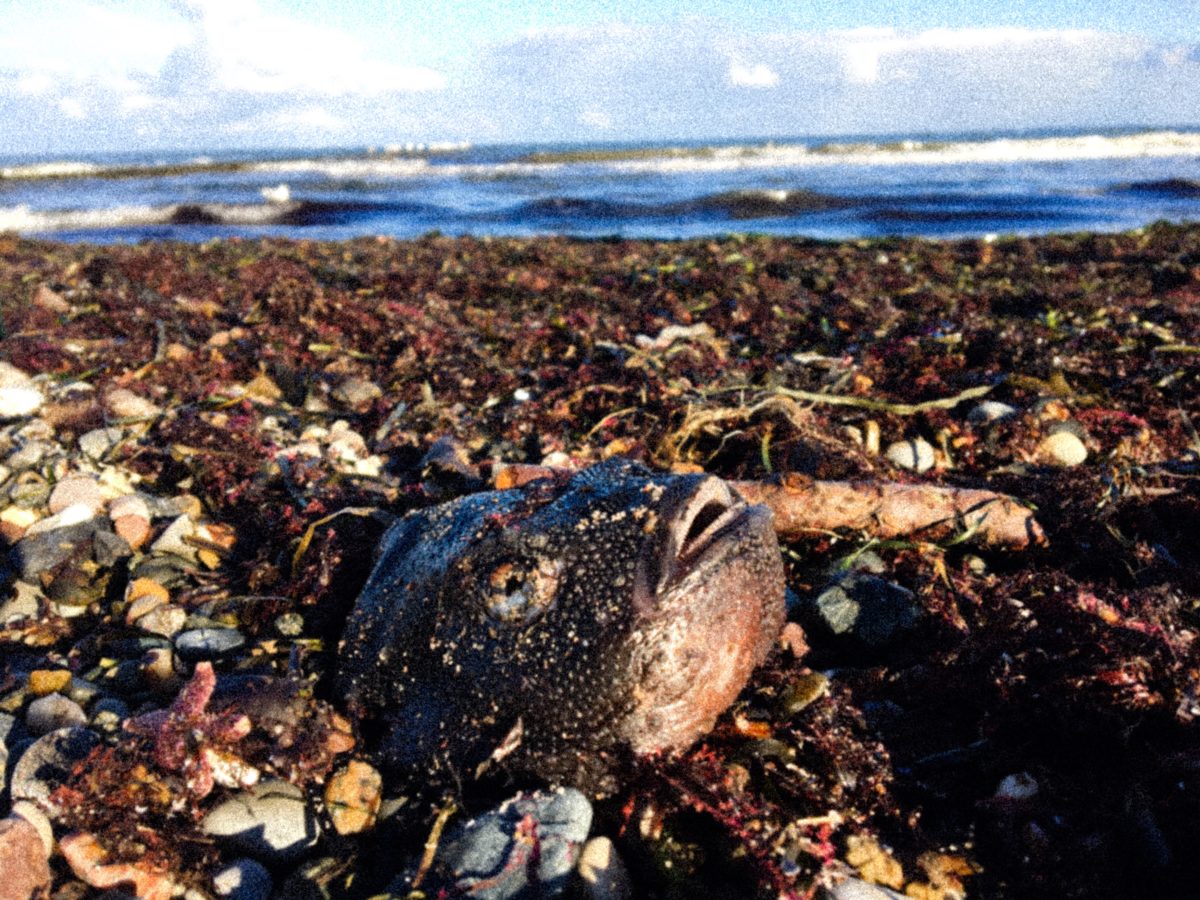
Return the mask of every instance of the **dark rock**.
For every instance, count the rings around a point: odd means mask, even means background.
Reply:
[[[518,898],[553,897],[561,894],[576,863],[591,826],[592,808],[586,797],[578,791],[570,788],[550,792],[540,791],[520,794],[495,809],[457,828],[439,850],[438,860],[451,873],[455,888],[466,896],[483,900],[514,900]]]
[[[39,575],[58,566],[66,561],[86,542],[95,534],[99,524],[97,520],[88,521],[25,536],[13,546],[11,553],[11,563],[24,580],[37,584]]]
[[[220,658],[234,652],[246,644],[245,638],[238,629],[230,628],[204,627],[181,632],[175,637],[175,649],[185,661],[211,660]]]
[[[846,574],[803,605],[802,618],[813,620],[826,632],[866,649],[879,650],[887,647],[918,623],[923,612],[911,590],[873,575],[855,571]]]

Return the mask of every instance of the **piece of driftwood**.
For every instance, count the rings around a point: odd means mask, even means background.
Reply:
[[[891,539],[920,533],[925,539],[938,540],[964,535],[982,546],[1018,550],[1047,543],[1044,533],[1030,510],[1012,497],[985,490],[911,484],[832,481],[819,481],[793,475],[776,482],[735,481],[730,484],[749,502],[768,506],[774,513],[776,531],[782,539],[795,539],[808,535],[844,531],[858,531],[879,539]],[[537,479],[561,474],[562,470],[541,466],[516,464],[496,469],[493,480],[497,489],[516,487]]]

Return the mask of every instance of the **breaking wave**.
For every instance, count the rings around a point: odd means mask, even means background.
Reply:
[[[351,202],[297,201],[246,204],[222,203],[182,203],[157,206],[135,205],[83,210],[35,210],[26,205],[0,209],[0,232],[40,233],[114,230],[160,226],[229,226],[234,227],[331,225],[369,212],[402,211],[397,204],[376,204]],[[418,211],[414,204],[409,211]]]

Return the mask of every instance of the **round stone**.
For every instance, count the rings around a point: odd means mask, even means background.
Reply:
[[[157,606],[136,619],[136,627],[145,632],[169,638],[177,634],[184,628],[187,618],[186,610],[174,604],[166,604]]]
[[[896,466],[919,473],[923,473],[933,467],[935,460],[934,448],[922,438],[917,438],[895,442],[889,445],[885,452],[885,457]]]
[[[318,842],[319,831],[316,819],[306,802],[303,791],[290,783],[281,781],[266,781],[234,796],[212,809],[205,817],[201,826],[203,832],[263,862],[274,863],[295,861]]]
[[[336,831],[343,835],[359,833],[373,827],[381,803],[383,782],[380,773],[368,763],[358,760],[353,760],[329,779],[324,794],[325,803]]]
[[[47,800],[55,789],[66,781],[74,765],[88,755],[99,741],[98,736],[90,730],[82,727],[70,727],[47,733],[28,746],[12,770],[10,793],[13,801],[24,800],[41,803]]]
[[[93,478],[85,475],[75,475],[63,479],[56,484],[49,497],[49,509],[52,514],[61,513],[69,507],[79,505],[86,507],[94,514],[102,508],[103,500],[99,485]]]
[[[1010,418],[1018,413],[1017,408],[1005,403],[986,399],[970,410],[967,420],[973,424],[989,424]]]
[[[175,640],[176,651],[186,660],[191,661],[215,659],[233,652],[245,645],[245,637],[235,628],[203,627],[188,630],[178,634]]]
[[[552,897],[563,892],[591,827],[592,807],[586,797],[574,788],[561,788],[554,791],[538,791],[523,793],[460,827],[438,851],[438,857],[454,875],[456,888],[477,900],[503,900],[524,895]],[[533,857],[530,842],[521,836],[531,821],[539,838],[537,857]]]
[[[162,414],[162,409],[154,403],[127,389],[119,388],[111,391],[105,396],[105,404],[110,415],[118,419],[139,420],[152,419]]]
[[[1063,467],[1072,467],[1083,463],[1089,454],[1082,440],[1075,434],[1068,430],[1058,430],[1045,437],[1038,446],[1038,458],[1044,462]]]
[[[26,728],[31,734],[41,736],[60,729],[86,725],[87,717],[84,711],[78,703],[58,693],[52,693],[32,701],[26,710],[25,721]]]

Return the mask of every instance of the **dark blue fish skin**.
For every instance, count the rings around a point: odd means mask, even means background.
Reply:
[[[629,461],[611,460],[564,480],[536,482],[521,489],[480,493],[411,514],[394,524],[382,541],[375,569],[353,609],[339,651],[339,685],[354,711],[379,730],[381,760],[389,773],[426,773],[447,767],[461,779],[496,760],[509,769],[599,792],[612,789],[614,772],[629,755],[680,749],[711,727],[773,645],[784,619],[784,576],[769,511],[742,503],[721,481],[706,475],[660,475]]]

